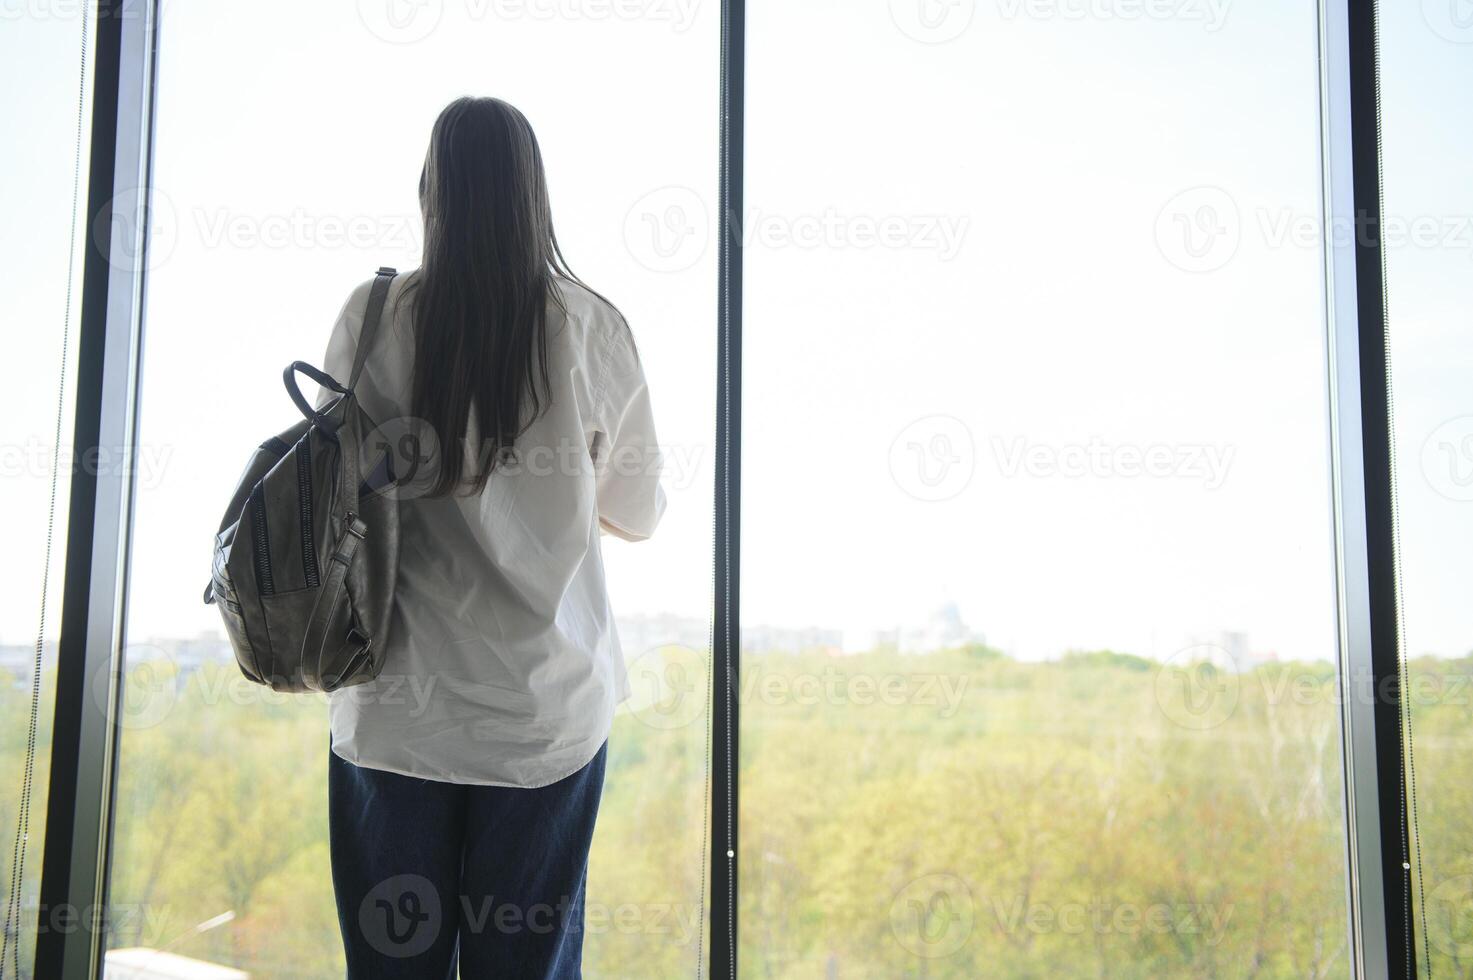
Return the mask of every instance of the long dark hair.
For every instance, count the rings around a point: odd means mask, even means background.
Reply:
[[[546,323],[548,301],[562,305],[552,277],[577,281],[561,254],[553,228],[542,158],[532,127],[518,109],[499,99],[465,97],[449,104],[436,119],[419,185],[424,234],[422,267],[405,288],[412,301],[415,340],[412,395],[412,415],[430,426],[442,449],[429,495],[442,497],[460,488],[479,493],[497,466],[509,458],[515,441],[542,412],[550,399]],[[482,444],[472,448],[473,472],[468,472],[464,442],[473,410]]]

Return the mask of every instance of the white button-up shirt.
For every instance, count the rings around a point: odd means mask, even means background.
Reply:
[[[517,442],[515,461],[495,471],[481,494],[429,498],[410,479],[401,493],[401,551],[385,666],[377,681],[336,692],[331,697],[332,751],[361,766],[456,783],[538,787],[571,775],[589,762],[608,737],[616,705],[628,695],[624,666],[606,587],[599,531],[638,541],[653,533],[665,504],[659,481],[660,459],[646,383],[628,326],[608,304],[576,284],[557,279],[567,315],[550,303],[546,322],[551,401]],[[412,303],[399,301],[413,272],[395,278],[356,394],[379,428],[367,442],[393,445],[406,435],[424,436],[425,427],[411,421]],[[349,374],[371,283],[364,283],[348,298],[327,347],[324,369],[345,384]],[[474,451],[478,441],[473,418],[465,451]]]

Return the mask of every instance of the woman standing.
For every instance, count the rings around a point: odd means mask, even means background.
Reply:
[[[649,397],[632,336],[618,310],[571,275],[555,241],[539,147],[525,116],[502,100],[463,98],[446,107],[435,123],[419,189],[425,232],[422,268],[395,278],[357,392],[390,452],[401,499],[401,555],[384,672],[376,682],[335,692],[331,702],[330,816],[333,877],[350,978],[435,978],[464,977],[579,977],[584,883],[613,711],[628,692],[600,554],[600,533],[641,541],[654,531],[664,505]],[[355,353],[370,284],[364,284],[348,299],[327,348],[327,373],[344,377]]]

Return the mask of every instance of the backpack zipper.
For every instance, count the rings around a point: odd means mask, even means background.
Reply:
[[[311,459],[310,440],[304,439],[299,444],[296,458],[299,505],[299,516],[301,525],[302,558],[304,575],[307,587],[315,588],[319,586],[319,571],[314,543],[314,530],[312,516],[311,483]]]
[[[269,551],[269,538],[264,500],[263,484],[257,483],[252,491],[251,499],[253,542],[253,554],[258,591],[260,595],[274,595],[274,588]]]

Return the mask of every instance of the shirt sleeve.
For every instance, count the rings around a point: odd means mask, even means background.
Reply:
[[[656,434],[648,387],[628,326],[621,321],[612,324],[595,401],[595,434],[593,450],[599,520],[604,530],[628,541],[640,541],[651,537],[663,513],[667,501],[660,483],[663,461]]]

